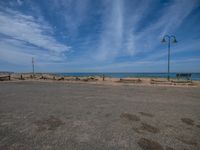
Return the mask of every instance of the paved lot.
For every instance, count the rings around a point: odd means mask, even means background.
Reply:
[[[84,150],[101,150],[114,149],[149,150],[200,150],[200,88],[187,88],[148,86],[130,86],[122,85],[118,86],[86,84],[64,83],[21,82],[11,83],[0,83],[0,149],[3,150],[49,150],[53,149],[60,150],[66,149],[71,150],[79,149]]]

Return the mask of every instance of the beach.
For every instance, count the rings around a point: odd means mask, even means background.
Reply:
[[[200,149],[200,87],[196,85],[151,84],[143,81],[136,83],[132,81],[119,82],[119,79],[104,79],[107,81],[97,81],[93,79],[80,81],[66,80],[73,77],[65,77],[63,81],[60,77],[55,79],[30,79],[20,80],[11,78],[11,81],[4,81],[0,82],[0,149],[18,149],[22,150],[33,149],[61,149],[83,149],[87,150],[100,149],[104,150],[109,149],[160,150],[196,150]]]
[[[122,77],[124,78],[106,76],[102,75],[84,76],[60,76],[59,74],[51,73],[34,73],[36,74],[28,73],[11,73],[13,74],[3,73],[5,74],[0,74],[0,81],[7,82],[5,81],[12,82],[30,81],[45,82],[53,82],[74,83],[84,83],[91,84],[112,85],[133,85],[154,86],[165,86],[186,87],[200,87],[200,80],[188,80],[185,78],[178,79],[176,78],[172,78],[168,81],[167,78],[155,77]]]

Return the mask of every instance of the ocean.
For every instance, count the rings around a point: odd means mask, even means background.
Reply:
[[[96,76],[100,76],[105,75],[105,77],[122,78],[130,77],[131,79],[131,77],[146,78],[167,78],[168,74],[166,73],[102,73],[104,72],[100,73],[88,73],[84,72],[86,73],[57,73],[57,75],[62,76],[74,76],[79,77]],[[191,79],[194,80],[200,80],[200,73],[192,73],[192,75]],[[170,78],[176,78],[176,74],[178,73],[170,73]]]

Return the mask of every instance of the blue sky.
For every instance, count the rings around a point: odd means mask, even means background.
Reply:
[[[167,45],[160,42],[163,36],[167,34],[175,34],[179,43],[171,45],[171,71],[176,72],[200,72],[200,0],[0,0],[0,71],[30,72],[32,70],[31,65],[31,58],[35,57],[35,70],[39,72],[167,72]]]

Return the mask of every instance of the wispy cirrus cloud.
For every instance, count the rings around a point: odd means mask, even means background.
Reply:
[[[147,65],[149,70],[154,68],[159,70],[163,70],[162,66],[166,63],[167,53],[167,45],[163,45],[159,42],[164,34],[174,34],[177,36],[178,44],[172,46],[172,61],[178,64],[184,63],[184,61],[177,61],[183,59],[186,55],[190,57],[187,62],[196,65],[198,61],[195,56],[199,56],[199,36],[198,19],[200,14],[197,8],[200,7],[200,3],[196,0],[189,1],[185,0],[159,1],[151,0],[103,0],[99,1],[87,0],[51,0],[47,1],[15,0],[10,1],[0,1],[0,61],[18,65],[27,63],[32,57],[36,58],[37,65],[45,70],[61,70],[86,71],[90,70],[95,71],[122,71],[128,70],[133,67],[133,71],[143,71]]]
[[[22,0],[17,0],[17,2],[20,6],[24,3],[23,2]]]
[[[52,34],[53,30],[49,25],[44,22],[37,22],[32,16],[28,16],[21,14],[18,12],[10,10],[5,11],[7,12],[0,12],[0,21],[1,19],[0,26],[0,33],[14,38],[20,40],[22,40],[29,43],[34,45],[35,46],[43,48],[49,50],[53,52],[61,52],[68,51],[70,47],[67,46],[60,43],[56,41]]]
[[[70,47],[61,43],[57,41],[53,35],[53,28],[46,23],[45,21],[41,20],[36,20],[34,17],[22,14],[19,12],[8,9],[4,10],[6,11],[0,11],[0,26],[1,42],[0,53],[2,57],[0,59],[2,59],[9,62],[16,63],[23,63],[27,62],[30,57],[33,56],[44,62],[45,61],[62,61],[66,59],[66,54],[70,49]]]
[[[109,59],[111,59],[117,55],[118,55],[120,49],[123,36],[123,3],[121,0],[118,0],[114,1],[105,1],[107,2],[103,5],[106,5],[105,15],[103,19],[103,29],[101,33],[100,38],[98,45],[98,51],[96,56],[97,60],[106,60],[109,56]]]
[[[47,8],[51,11],[55,12],[59,18],[63,21],[62,23],[64,27],[66,33],[72,37],[75,37],[80,31],[80,26],[85,23],[86,20],[87,22],[87,18],[90,12],[89,11],[90,0],[55,0],[51,0],[52,4],[48,5],[49,8]]]
[[[127,10],[129,9],[126,4],[119,0],[120,1],[110,1],[107,6],[108,12],[106,12],[106,16],[103,25],[106,27],[101,31],[100,41],[98,45],[98,54],[97,58],[104,61],[113,58],[119,57],[122,55],[133,56],[139,53],[146,53],[151,52],[158,48],[160,44],[159,42],[164,34],[171,34],[177,31],[182,23],[185,19],[197,6],[197,1],[192,1],[182,0],[184,1],[177,0],[167,4],[162,11],[157,11],[160,13],[158,19],[151,20],[147,20],[145,27],[137,31],[137,27],[141,26],[141,21],[144,21],[145,17],[152,13],[158,13],[156,12],[151,12],[150,6],[152,8],[154,4],[153,1],[142,1],[132,8],[134,10]],[[151,55],[151,53],[148,54]]]
[[[176,32],[184,20],[197,6],[197,1],[189,1],[185,0],[181,1],[180,0],[176,0],[171,3],[167,4],[167,5],[159,15],[160,17],[154,21],[149,23],[149,25],[141,30],[141,32],[137,33],[133,33],[133,34],[135,37],[135,43],[137,43],[136,48],[138,52],[142,52],[151,51],[157,47],[160,43],[155,41],[160,41],[162,37],[166,34],[172,34]],[[143,47],[140,43],[142,40],[144,44],[145,43]]]

